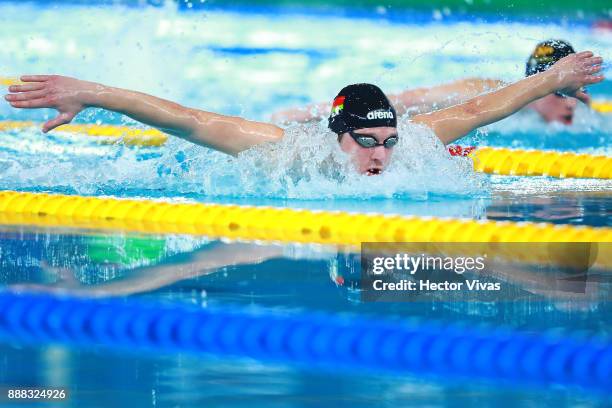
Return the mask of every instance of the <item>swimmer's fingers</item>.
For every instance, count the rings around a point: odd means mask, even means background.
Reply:
[[[40,99],[45,97],[49,93],[45,90],[38,90],[34,91],[28,91],[20,93],[12,94],[5,95],[5,99],[10,102],[17,101],[22,101]]]
[[[582,82],[583,86],[578,89],[574,92],[572,96],[576,98],[582,102],[588,105],[590,104],[590,96],[588,95],[584,86],[593,84],[598,83],[604,80],[604,75],[587,75]]]
[[[12,85],[8,87],[9,92],[17,93],[22,92],[26,92],[38,90],[43,89],[46,85],[42,82],[35,82],[33,83],[29,83],[21,85]]]
[[[21,82],[44,82],[49,80],[53,76],[49,75],[25,75],[20,77]]]
[[[51,107],[47,98],[40,98],[36,99],[32,99],[17,101],[13,101],[9,100],[10,105],[16,108],[31,109]]]
[[[593,52],[589,51],[585,51],[575,54],[577,59],[584,59],[592,57],[594,55]]]
[[[589,94],[584,90],[581,95],[581,99],[578,99],[586,105],[590,107],[591,105],[591,98]]]
[[[573,96],[577,99],[584,103],[584,104],[589,105],[590,101],[590,97],[582,90],[578,90]]]
[[[588,85],[597,83],[601,82],[605,79],[604,75],[588,75],[585,79],[584,81],[584,85]]]
[[[75,114],[67,113],[68,112],[63,112],[53,119],[48,121],[44,124],[42,129],[44,133],[46,133],[64,124],[70,123],[73,118],[74,118]]]
[[[583,62],[582,69],[581,69],[583,73],[591,75],[601,71],[602,67],[603,59],[600,57],[592,57],[594,58],[589,58],[584,60]]]
[[[603,63],[603,58],[598,56],[599,57],[593,57],[584,59],[583,62],[584,66],[600,65]]]
[[[601,65],[596,65],[592,66],[589,66],[584,69],[584,71],[585,73],[590,75],[598,72],[601,71],[602,67]]]
[[[600,75],[593,75],[596,74],[602,70],[602,66],[600,65],[592,65],[584,68],[583,71],[588,77],[598,76],[602,76]]]

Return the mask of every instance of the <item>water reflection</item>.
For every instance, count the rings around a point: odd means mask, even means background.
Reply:
[[[419,291],[396,293],[392,303],[364,301],[364,288],[367,280],[361,274],[361,256],[340,248],[316,245],[279,245],[256,243],[211,241],[203,237],[180,236],[108,235],[79,232],[65,233],[7,228],[0,233],[0,280],[12,290],[53,292],[92,297],[140,295],[161,301],[183,301],[205,305],[235,303],[278,308],[293,308],[430,318],[488,321],[498,323],[500,319],[509,324],[529,322],[535,326],[548,327],[564,321],[570,329],[582,324],[595,331],[605,330],[603,310],[608,308],[612,293],[609,266],[601,252],[609,253],[610,246],[601,247],[597,264],[590,263],[581,269],[514,261],[518,249],[501,248],[497,253],[506,253],[505,263],[488,264],[486,271],[455,274],[440,269],[425,277],[435,282],[453,281],[465,286],[466,282],[477,280],[482,283],[499,285],[500,291],[482,292],[478,295],[465,291]],[[558,257],[566,263],[577,258],[570,248],[557,244]],[[542,248],[529,244],[519,249],[524,253],[541,256]],[[392,278],[417,281],[422,276],[406,274]],[[569,315],[583,313],[582,318],[570,322]],[[412,252],[420,255],[424,249],[414,247]],[[450,252],[467,251],[461,247]]]
[[[486,218],[493,220],[513,221],[518,222],[525,221],[598,226],[608,226],[612,225],[610,209],[610,191],[599,192],[567,193],[560,192],[553,194],[547,193],[546,195],[530,194],[518,195],[514,193],[497,192],[486,210]]]
[[[570,276],[570,280],[559,280],[545,271],[519,265],[503,271],[503,275],[491,277],[507,284],[506,295],[512,293],[512,298],[504,300],[463,301],[443,295],[416,298],[413,302],[389,303],[360,301],[360,256],[333,247],[264,245],[255,243],[211,241],[201,237],[179,236],[108,235],[79,231],[50,231],[5,227],[0,233],[0,281],[13,290],[31,290],[99,297],[112,296],[139,296],[158,302],[187,302],[209,307],[232,304],[290,310],[303,309],[400,319],[434,320],[510,326],[523,330],[540,332],[550,330],[576,332],[599,336],[610,335],[612,309],[610,275],[585,273]],[[396,406],[422,401],[468,405],[485,399],[510,401],[514,403],[593,406],[601,402],[597,397],[580,395],[565,389],[508,388],[498,383],[493,387],[483,382],[412,377],[397,377],[366,372],[333,371],[279,364],[262,364],[254,360],[205,358],[181,354],[172,355],[138,354],[114,351],[69,349],[55,346],[39,347],[0,344],[0,386],[47,386],[68,387],[71,397],[65,406],[103,407],[113,403],[120,394],[124,406],[191,406],[206,405],[243,406],[246,401],[258,405],[276,404],[303,407],[316,405],[347,404],[363,406],[379,403]],[[540,290],[533,290],[534,281]]]

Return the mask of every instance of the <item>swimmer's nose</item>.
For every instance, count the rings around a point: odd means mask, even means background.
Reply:
[[[574,98],[566,98],[566,106],[571,109],[573,110],[576,108],[578,100]]]
[[[373,148],[372,147],[371,159],[373,159],[383,161],[386,155],[385,147],[383,146],[377,146]]]

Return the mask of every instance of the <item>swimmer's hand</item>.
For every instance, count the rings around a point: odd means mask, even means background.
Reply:
[[[284,135],[284,130],[272,124],[247,120],[243,118],[228,116],[186,107],[174,102],[143,93],[57,75],[30,75],[21,77],[24,84],[9,87],[10,94],[4,97],[13,107],[30,109],[39,108],[53,108],[59,111],[58,115],[43,125],[43,131],[47,132],[61,125],[69,123],[79,112],[88,107],[97,107],[122,114],[142,123],[156,128],[166,133],[186,140],[193,143],[218,150],[225,153],[235,155],[258,144],[279,141]]]
[[[88,107],[87,102],[87,95],[94,90],[97,84],[80,80],[73,78],[55,75],[27,75],[20,78],[24,84],[9,86],[9,94],[4,97],[13,107],[29,109],[44,108],[52,108],[59,111],[58,115],[44,124],[42,129],[45,133],[61,125],[69,123],[79,112]]]
[[[417,115],[412,118],[413,122],[420,123],[430,127],[443,143],[449,144],[466,135],[473,130],[500,120],[516,112],[536,100],[556,92],[562,93],[588,103],[589,99],[582,87],[600,82],[604,79],[602,75],[596,75],[601,70],[602,58],[594,56],[592,52],[587,51],[567,56],[560,60],[546,71],[530,76],[492,92],[475,97],[462,104],[443,109],[426,114]]]
[[[598,75],[602,67],[603,59],[589,51],[585,51],[575,54],[569,55],[561,59],[545,72],[553,79],[555,91],[578,99],[588,105],[590,100],[589,96],[585,91],[584,86],[597,83],[603,81],[604,75]]]

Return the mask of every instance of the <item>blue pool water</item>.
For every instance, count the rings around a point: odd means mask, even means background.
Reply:
[[[284,15],[214,11],[186,13],[178,12],[170,5],[163,8],[82,7],[3,3],[4,38],[0,58],[0,70],[8,76],[17,76],[25,72],[53,72],[143,91],[203,109],[265,121],[278,109],[329,100],[346,82],[373,81],[390,93],[407,88],[432,85],[469,76],[515,80],[521,77],[525,59],[536,41],[550,37],[570,38],[577,48],[591,48],[609,60],[611,33],[584,25],[527,24],[518,22],[470,23],[463,21],[422,25],[409,21],[403,23],[372,18],[353,20],[339,16]],[[610,181],[499,178],[481,178],[468,171],[460,159],[450,160],[439,152],[422,152],[423,147],[405,140],[406,160],[413,164],[407,171],[365,182],[359,176],[338,183],[311,170],[330,152],[325,149],[309,158],[308,176],[295,183],[290,163],[277,160],[274,166],[261,169],[258,152],[238,160],[178,141],[171,141],[165,149],[133,149],[121,146],[102,146],[61,133],[45,138],[35,129],[5,132],[0,142],[1,188],[8,189],[145,197],[159,197],[300,207],[480,218],[487,217],[486,207],[501,200],[528,202],[540,194],[556,203],[589,199],[605,203],[605,192],[610,190]],[[580,107],[573,126],[546,125],[530,114],[517,115],[466,138],[462,143],[512,147],[609,154],[611,118]],[[327,142],[312,135],[323,135],[321,129],[302,131],[289,126],[298,142],[294,148],[262,149],[262,154],[280,157],[302,154],[300,146]],[[43,121],[54,113],[44,110],[18,111],[0,103],[0,119]],[[77,122],[134,124],[120,115],[90,109],[77,117]],[[609,99],[612,91],[609,80],[590,89],[594,99]],[[585,223],[603,225],[607,219],[588,213]],[[343,35],[358,20],[362,30]],[[36,21],[27,20],[26,15],[38,15]],[[443,166],[445,177],[438,177]],[[64,22],[56,24],[59,14]],[[530,220],[529,211],[521,211]]]
[[[579,49],[589,48],[612,60],[612,33],[581,24],[542,22],[422,22],[328,15],[256,13],[243,10],[181,13],[171,3],[161,8],[109,6],[98,7],[2,2],[0,6],[0,74],[13,77],[25,73],[57,73],[147,92],[201,109],[266,121],[278,109],[329,100],[345,83],[373,81],[389,92],[475,76],[513,80],[521,78],[524,63],[535,42],[554,36],[569,39]],[[300,153],[287,147],[265,147],[235,159],[173,139],[162,148],[138,148],[103,144],[59,132],[46,136],[36,129],[0,132],[0,189],[156,199],[178,202],[211,202],[301,208],[600,226],[610,226],[611,181],[488,176],[473,173],[465,159],[450,159],[417,139],[402,146],[412,167],[379,178],[349,177],[341,182],[305,168],[302,179],[281,158],[290,153],[317,163],[330,151],[311,147]],[[159,304],[183,303],[212,309],[229,305],[291,312],[312,311],[393,319],[500,326],[528,333],[546,333],[610,339],[612,286],[607,275],[588,277],[588,292],[576,294],[530,292],[522,280],[509,278],[510,302],[463,302],[450,299],[430,299],[407,303],[364,303],[349,282],[357,267],[344,263],[336,248],[217,242],[193,236],[146,236],[13,226],[0,227],[0,282],[8,288],[99,297],[137,298]],[[610,402],[608,396],[562,385],[538,386],[414,375],[395,376],[373,372],[339,371],[235,358],[119,351],[93,347],[79,348],[8,343],[0,345],[0,389],[21,386],[67,387],[71,396],[65,406],[243,406],[247,404],[280,406],[379,405],[603,406]],[[612,115],[600,115],[580,106],[573,126],[547,125],[525,112],[470,135],[463,144],[545,149],[611,155]],[[132,121],[108,112],[89,110],[78,116],[77,122],[135,125]],[[0,120],[47,120],[52,111],[18,111],[0,102]],[[299,144],[325,143],[315,127],[288,127]],[[612,82],[608,80],[590,90],[594,99],[612,100]],[[259,163],[266,154],[278,159],[271,168]],[[1,406],[29,406],[1,399]]]
[[[612,286],[608,276],[595,274],[582,281],[586,289],[540,293],[531,289],[529,281],[538,281],[538,275],[526,266],[503,279],[503,300],[459,301],[443,294],[405,303],[376,303],[360,301],[360,293],[353,283],[358,267],[348,255],[337,254],[334,249],[317,246],[274,246],[257,244],[210,242],[202,238],[179,236],[92,235],[67,231],[47,231],[28,228],[4,228],[0,237],[3,250],[0,273],[3,282],[15,290],[77,295],[95,298],[113,296],[136,298],[159,305],[181,304],[213,310],[230,306],[238,306],[250,310],[272,310],[293,315],[304,311],[332,313],[339,319],[347,316],[417,323],[459,324],[466,327],[503,328],[533,334],[609,339]],[[5,388],[12,385],[66,387],[71,394],[68,406],[183,406],[206,405],[241,406],[247,401],[260,405],[301,406],[324,406],[334,403],[349,403],[356,406],[368,406],[375,402],[385,405],[419,405],[424,401],[432,405],[448,405],[500,401],[505,406],[542,404],[598,406],[606,401],[606,394],[573,387],[547,386],[498,381],[490,382],[451,375],[443,377],[417,373],[399,376],[377,371],[321,368],[279,363],[264,363],[251,359],[193,355],[187,352],[171,354],[115,350],[90,346],[77,348],[7,344],[0,346],[2,356],[0,382]]]

